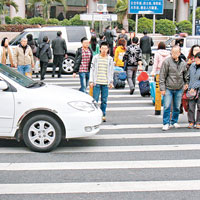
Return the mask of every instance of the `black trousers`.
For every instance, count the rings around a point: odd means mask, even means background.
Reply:
[[[200,123],[200,97],[197,98],[199,99],[189,100],[188,118],[188,122],[191,123]],[[196,105],[197,106],[197,110],[196,121],[195,119],[195,115]]]
[[[46,69],[47,69],[48,62],[46,62],[40,61],[40,70],[41,80],[43,80],[46,73]]]
[[[109,44],[109,52],[111,57],[113,57],[114,56],[113,51],[113,43],[111,44]]]
[[[59,69],[58,73],[58,77],[60,77],[61,76],[62,66],[64,58],[64,55],[54,55],[53,66],[53,75],[55,75],[56,68],[58,67]]]

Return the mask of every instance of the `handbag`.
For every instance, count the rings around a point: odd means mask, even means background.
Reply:
[[[192,100],[198,98],[198,95],[197,90],[193,90],[195,91],[191,93],[191,91],[187,91],[186,94],[186,96],[188,100]]]

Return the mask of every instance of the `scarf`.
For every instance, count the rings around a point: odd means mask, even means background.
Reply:
[[[6,65],[6,59],[7,61],[6,54],[6,48],[5,47],[1,47],[3,48],[3,51],[1,63],[5,65]],[[9,47],[7,47],[7,52],[9,56],[9,60],[12,68],[14,65],[11,51]]]

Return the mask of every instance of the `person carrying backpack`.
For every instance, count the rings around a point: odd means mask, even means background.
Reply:
[[[134,93],[136,81],[136,76],[138,65],[138,63],[141,68],[142,66],[142,52],[138,44],[139,39],[136,37],[135,36],[132,40],[132,44],[131,45],[127,47],[127,49],[123,58],[123,60],[126,64],[126,68],[125,69],[127,72],[127,78],[130,90],[130,94],[132,95]]]

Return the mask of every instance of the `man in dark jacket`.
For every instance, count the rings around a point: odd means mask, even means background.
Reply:
[[[62,77],[61,76],[62,64],[65,56],[66,59],[67,57],[67,48],[65,40],[60,36],[62,36],[62,32],[60,31],[57,32],[57,37],[52,42],[52,46],[54,58],[53,62],[54,64],[53,68],[53,72],[52,77],[54,77],[55,73],[56,67],[59,67],[58,78]]]
[[[151,52],[151,48],[154,44],[152,38],[148,36],[147,35],[147,31],[145,31],[143,32],[144,36],[140,39],[140,47],[142,51],[142,61],[145,68],[145,71],[148,71],[148,67],[150,60]]]
[[[165,131],[169,129],[171,127],[179,128],[178,121],[178,119],[180,111],[180,106],[182,97],[183,89],[187,89],[188,87],[188,72],[186,67],[187,65],[185,61],[180,58],[181,51],[180,47],[176,45],[172,48],[171,53],[171,57],[165,59],[162,64],[160,72],[160,82],[159,80],[161,94],[164,96],[163,123],[163,128],[161,128]],[[173,104],[172,119],[170,120],[171,105],[173,101]]]
[[[43,41],[44,42],[40,44],[38,49],[37,50],[36,57],[40,59],[40,72],[41,78],[39,79],[44,80],[44,75],[45,77],[46,70],[49,60],[53,59],[52,58],[52,54],[51,49],[49,43],[48,37],[46,36],[44,36]]]
[[[112,30],[111,31],[111,26],[108,26],[106,29],[104,34],[106,42],[108,43],[109,47],[110,56],[114,57],[113,56],[113,39],[115,36]]]
[[[86,94],[86,90],[89,84],[90,69],[91,65],[92,58],[93,56],[92,51],[89,47],[89,42],[87,38],[85,37],[81,39],[82,47],[77,49],[75,60],[73,75],[74,79],[76,77],[76,73],[79,72],[80,82],[81,86],[80,91],[85,92]]]
[[[125,39],[127,43],[128,41],[128,36],[126,34],[126,30],[123,28],[121,31],[121,33],[118,37],[118,42],[119,40],[120,39],[122,38]]]

